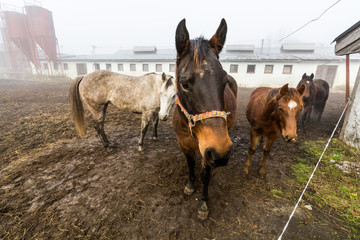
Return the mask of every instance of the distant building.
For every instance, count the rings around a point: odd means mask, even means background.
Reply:
[[[327,80],[332,88],[343,89],[345,82],[343,78],[345,70],[345,57],[334,56],[333,47],[318,47],[312,43],[285,43],[279,48],[263,49],[255,48],[255,45],[226,45],[220,56],[220,60],[225,70],[237,80],[239,87],[276,86],[280,86],[288,82],[291,87],[295,87],[304,73],[310,74],[314,73],[316,78]],[[163,72],[174,75],[176,56],[176,49],[158,49],[154,46],[138,46],[130,50],[120,50],[114,54],[102,55],[66,55],[62,56],[64,74],[72,78],[92,72],[96,70],[105,69],[115,72],[132,75],[140,75],[150,72]],[[356,71],[360,65],[360,54],[353,57],[351,69],[351,79],[355,79]],[[351,80],[351,86],[355,83]]]

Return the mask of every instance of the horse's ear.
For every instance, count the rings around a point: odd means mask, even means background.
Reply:
[[[277,97],[279,99],[285,95],[287,95],[289,91],[288,84],[289,83],[285,84],[286,85],[282,86]]]
[[[215,48],[218,54],[220,53],[225,43],[227,31],[227,25],[225,19],[222,19],[220,24],[216,32],[209,41],[211,45],[211,46]]]
[[[166,75],[164,71],[162,74],[162,79],[164,83],[167,79],[166,80]]]
[[[304,73],[302,77],[303,80],[306,76],[306,73]]]
[[[302,84],[301,87],[297,88],[297,90],[301,96],[303,95],[306,89],[306,88],[305,84]]]
[[[188,31],[186,27],[186,20],[184,19],[179,22],[179,23],[176,30],[176,34],[175,39],[176,43],[176,47],[178,55],[181,56],[188,51],[190,40]]]
[[[310,76],[311,80],[313,80],[314,76],[313,72]]]

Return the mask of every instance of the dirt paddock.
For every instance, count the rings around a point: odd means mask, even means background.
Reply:
[[[184,195],[183,190],[188,177],[188,171],[186,161],[178,146],[170,121],[159,123],[159,141],[153,141],[150,127],[144,142],[144,152],[137,152],[137,143],[140,131],[140,115],[119,111],[110,105],[104,129],[115,148],[104,149],[93,128],[88,126],[86,139],[78,138],[71,120],[68,101],[69,81],[10,81],[0,80],[0,130],[0,239],[276,239],[280,234],[304,186],[300,187],[296,184],[290,165],[294,159],[303,154],[303,141],[329,137],[344,107],[344,92],[331,92],[321,123],[314,123],[298,131],[299,139],[295,144],[289,144],[279,139],[275,142],[267,166],[267,176],[261,179],[258,174],[262,152],[258,150],[249,169],[249,177],[242,174],[249,144],[249,124],[245,117],[245,106],[252,89],[239,88],[237,123],[229,132],[234,145],[234,153],[227,166],[213,170],[209,190],[209,218],[203,221],[196,216],[201,196],[201,188],[199,160],[197,166],[196,192],[191,196]],[[346,238],[342,220],[330,209],[321,209],[314,205],[311,211],[300,205],[285,234],[283,239],[327,239]],[[287,197],[279,197],[271,193],[275,189],[288,193]]]

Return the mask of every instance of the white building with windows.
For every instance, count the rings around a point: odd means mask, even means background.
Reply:
[[[345,57],[335,56],[334,51],[332,47],[317,47],[316,44],[308,43],[285,43],[280,48],[262,49],[257,48],[253,45],[226,45],[220,56],[220,60],[225,70],[237,80],[239,87],[253,87],[264,86],[277,87],[289,82],[290,87],[295,87],[304,73],[310,74],[314,73],[316,78],[325,79],[333,89],[344,89],[345,81]],[[176,56],[176,49],[158,49],[154,46],[138,46],[130,50],[122,50],[110,55],[92,55],[74,56],[68,55],[62,56],[63,70],[65,75],[72,78],[92,72],[96,70],[104,69],[130,75],[140,75],[150,72],[164,72],[168,74],[174,75]],[[360,65],[360,55],[352,57],[350,65],[350,86],[353,86],[358,69]]]

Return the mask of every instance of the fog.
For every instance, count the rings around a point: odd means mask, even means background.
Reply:
[[[226,44],[254,44],[259,47],[263,39],[266,45],[277,46],[284,42],[308,42],[329,46],[336,37],[354,24],[359,21],[360,0],[343,0],[339,2],[330,9],[318,20],[310,23],[305,27],[281,42],[279,40],[296,30],[313,19],[317,18],[338,0],[309,0],[295,1],[281,0],[267,1],[263,0],[243,1],[236,0],[226,1],[169,1],[163,0],[143,1],[139,0],[125,1],[106,0],[102,1],[68,0],[57,1],[51,0],[36,1],[53,13],[55,29],[61,52],[68,54],[92,54],[95,49],[95,54],[104,54],[113,53],[120,49],[129,49],[139,45],[154,45],[158,48],[174,48],[174,38],[176,26],[181,19],[185,18],[191,39],[202,35],[206,38],[210,38],[215,32],[222,18],[226,19],[228,26],[228,31]],[[15,5],[19,7],[25,6],[24,1],[10,0],[1,0],[2,3]],[[25,4],[30,4],[35,1],[27,1]]]

